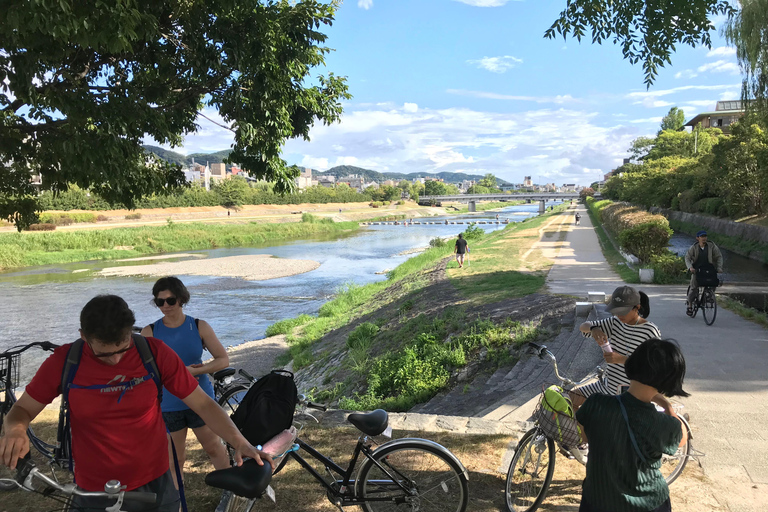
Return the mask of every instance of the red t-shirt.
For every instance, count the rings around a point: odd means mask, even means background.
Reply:
[[[150,379],[126,391],[118,404],[118,398],[125,387],[97,389],[70,389],[69,394],[73,457],[75,461],[75,478],[78,485],[87,491],[103,491],[105,482],[117,479],[131,491],[161,476],[169,469],[168,446],[165,426],[157,396],[157,385]],[[118,364],[111,366],[94,357],[89,345],[84,343],[81,361],[73,383],[79,386],[86,386],[125,382],[137,377],[143,377],[148,374],[137,349],[127,351]],[[175,353],[160,340],[150,337],[148,341],[157,363],[163,385],[176,396],[185,398],[193,392],[198,384]],[[70,343],[57,349],[42,365],[26,389],[31,398],[44,404],[52,402],[61,392],[61,378]]]

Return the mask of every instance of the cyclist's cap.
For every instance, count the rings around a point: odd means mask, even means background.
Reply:
[[[623,286],[616,289],[611,296],[611,300],[606,309],[612,314],[618,316],[622,316],[628,314],[633,308],[641,303],[640,295],[634,288],[627,286]]]
[[[697,232],[696,237],[707,236],[707,232],[703,230],[701,230]]]

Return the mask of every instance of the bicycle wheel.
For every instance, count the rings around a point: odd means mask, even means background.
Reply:
[[[224,391],[222,395],[218,400],[218,404],[231,416],[239,406],[248,390],[248,387],[241,385],[236,385]]]
[[[715,321],[717,313],[717,305],[714,291],[710,288],[705,288],[702,294],[701,301],[703,309],[703,314],[706,325],[711,326]]]
[[[683,446],[679,447],[675,455],[663,455],[661,461],[662,462],[660,470],[668,485],[672,484],[682,472],[688,461],[692,447],[691,446],[691,431],[689,425],[682,416],[681,419],[687,430],[688,434],[687,442]]]
[[[251,512],[253,506],[256,500],[250,500],[240,496],[232,495],[228,501],[225,511],[228,512]]]
[[[468,483],[460,466],[438,448],[406,440],[375,451],[372,456],[386,471],[379,468],[370,459],[366,459],[359,475],[357,493],[362,499],[381,500],[363,502],[362,507],[367,512],[418,510],[422,512],[465,512],[468,500]],[[403,490],[400,485],[408,489]]]
[[[554,440],[548,437],[538,428],[534,428],[526,433],[521,439],[518,444],[508,470],[505,493],[505,501],[507,512],[533,512],[540,506],[546,495],[554,473],[556,452]]]

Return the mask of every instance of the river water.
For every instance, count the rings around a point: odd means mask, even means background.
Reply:
[[[722,276],[725,282],[730,283],[736,282],[753,283],[763,283],[768,282],[768,265],[721,248],[723,259],[724,272]],[[695,237],[685,234],[676,232],[670,239],[669,249],[680,256],[684,256],[686,252],[696,241]]]
[[[233,345],[264,337],[266,328],[276,321],[304,314],[316,314],[321,305],[347,283],[364,284],[385,279],[385,275],[376,273],[395,268],[414,254],[406,252],[428,245],[431,238],[453,236],[466,229],[466,225],[422,225],[414,226],[365,226],[356,232],[254,247],[197,251],[209,258],[256,254],[268,254],[284,258],[308,259],[320,262],[320,267],[308,273],[265,281],[250,281],[212,276],[180,276],[191,293],[191,302],[185,307],[187,314],[208,320],[224,345]],[[78,337],[79,313],[84,304],[97,294],[111,293],[122,296],[136,313],[137,325],[147,325],[161,316],[151,302],[151,289],[156,277],[105,277],[94,275],[95,271],[108,267],[150,263],[146,261],[132,262],[92,261],[72,264],[27,268],[18,272],[0,273],[0,350],[22,343],[47,340],[57,343],[71,342]],[[537,215],[538,203],[507,207],[498,213],[513,222]],[[495,218],[495,212],[447,217],[453,220],[489,220]],[[487,231],[502,229],[503,225],[478,225]],[[432,217],[424,220],[437,221],[446,217]]]

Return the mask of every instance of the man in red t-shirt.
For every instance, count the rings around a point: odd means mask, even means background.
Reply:
[[[121,384],[148,375],[141,357],[132,340],[132,327],[135,322],[134,314],[122,298],[112,295],[100,295],[88,302],[81,312],[81,337],[85,342],[80,363],[69,395],[73,458],[75,462],[75,479],[79,487],[88,491],[103,491],[105,483],[112,479],[118,480],[128,489],[157,493],[157,511],[178,512],[179,497],[170,476],[168,443],[155,382],[151,378],[131,388]],[[226,414],[199,386],[176,353],[159,340],[149,336],[148,341],[166,390],[181,398],[185,404],[197,413],[214,432],[235,447],[237,464],[241,464],[243,456],[254,458],[260,465],[263,457],[271,462],[271,458],[248,443]],[[14,469],[17,459],[29,452],[29,440],[25,432],[32,420],[61,393],[61,377],[69,349],[69,344],[57,349],[42,365],[22,395],[5,418],[5,436],[0,439],[0,461]],[[76,497],[72,506],[98,510],[114,504],[114,500]]]

